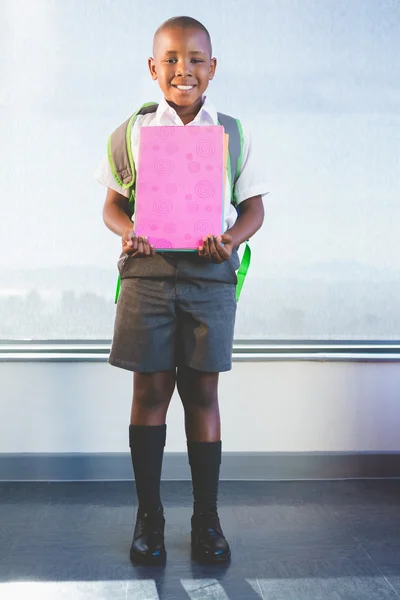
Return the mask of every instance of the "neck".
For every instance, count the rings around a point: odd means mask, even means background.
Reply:
[[[179,106],[167,100],[167,103],[174,109],[181,120],[185,125],[193,121],[199,112],[203,104],[203,98],[199,98],[195,103],[189,106]]]

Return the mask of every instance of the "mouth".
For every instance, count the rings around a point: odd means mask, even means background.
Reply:
[[[182,92],[187,93],[193,90],[196,86],[194,85],[173,85],[174,88]]]

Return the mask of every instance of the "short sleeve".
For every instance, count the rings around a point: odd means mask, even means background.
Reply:
[[[260,157],[257,157],[252,144],[250,135],[247,129],[242,126],[243,134],[243,157],[241,171],[235,185],[234,191],[237,204],[239,204],[245,200],[255,196],[268,194],[268,187],[265,174],[265,170]]]
[[[108,188],[110,188],[118,192],[125,197],[129,198],[129,189],[125,189],[118,185],[113,175],[109,162],[108,157],[104,157],[97,168],[94,174],[94,179]]]

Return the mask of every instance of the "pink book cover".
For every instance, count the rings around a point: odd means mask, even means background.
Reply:
[[[224,130],[221,126],[155,126],[141,128],[140,132],[139,153],[136,188],[135,223],[136,236],[148,236],[148,241],[158,250],[197,250],[206,234],[221,235],[223,231],[224,208]]]

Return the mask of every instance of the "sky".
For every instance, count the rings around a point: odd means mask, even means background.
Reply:
[[[147,59],[151,52],[152,34],[162,21],[178,14],[190,14],[209,27],[218,64],[217,75],[208,92],[217,109],[240,117],[251,132],[261,171],[265,171],[270,193],[265,199],[266,221],[253,243],[254,264],[261,272],[278,273],[286,265],[298,267],[317,262],[354,261],[388,269],[400,268],[400,180],[400,3],[396,0],[206,0],[202,2],[165,0],[155,12],[154,5],[132,0],[0,0],[0,126],[2,143],[0,147],[0,267],[34,267],[64,265],[114,265],[119,251],[119,239],[107,230],[100,219],[105,190],[93,180],[93,172],[104,154],[109,133],[144,102],[159,99],[159,91],[148,75]]]

